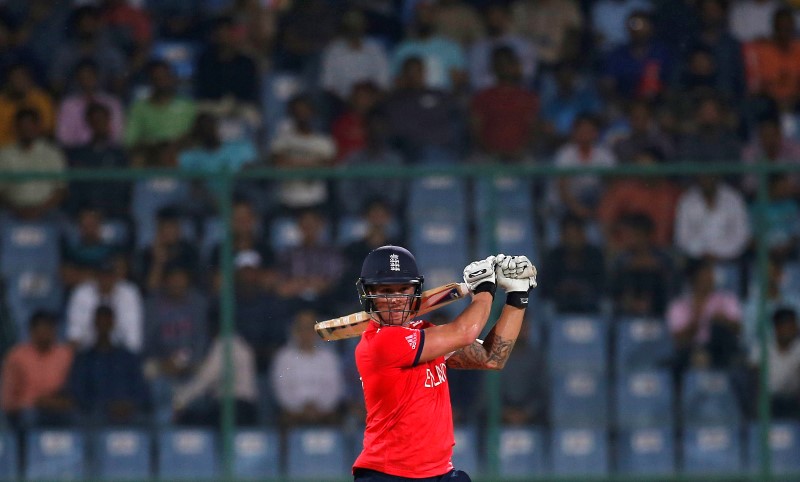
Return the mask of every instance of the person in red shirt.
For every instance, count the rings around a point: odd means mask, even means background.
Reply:
[[[472,294],[472,300],[468,307],[450,323],[436,326],[424,321],[414,320],[421,299],[423,276],[419,274],[414,255],[400,246],[384,246],[371,251],[365,258],[357,285],[360,300],[371,320],[356,348],[355,358],[363,389],[367,413],[362,452],[353,465],[354,481],[360,482],[396,481],[400,480],[466,482],[471,480],[467,474],[454,468],[451,460],[454,437],[452,414],[446,368],[499,370],[503,368],[521,328],[530,289],[536,286],[536,269],[526,257],[498,255],[470,263],[464,270],[464,279]],[[497,284],[507,292],[506,304],[496,323],[483,342],[477,339],[488,321]]]

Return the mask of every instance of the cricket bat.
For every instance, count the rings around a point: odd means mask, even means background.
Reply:
[[[359,312],[340,317],[322,321],[316,323],[314,329],[321,338],[327,341],[337,340],[360,336],[365,330],[371,318],[365,311]],[[421,293],[421,301],[417,316],[431,312],[458,300],[463,299],[469,292],[466,283],[449,283],[438,287],[427,290]]]

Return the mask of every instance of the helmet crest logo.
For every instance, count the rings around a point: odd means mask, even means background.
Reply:
[[[399,255],[395,254],[391,254],[389,258],[390,266],[390,270],[393,271],[400,271]]]

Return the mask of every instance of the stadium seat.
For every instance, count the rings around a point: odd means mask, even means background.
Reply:
[[[151,455],[152,443],[149,434],[142,430],[113,429],[97,432],[94,436],[94,475],[102,479],[121,480],[147,479],[152,476],[152,466]]]
[[[7,216],[1,216],[0,221],[0,273],[6,277],[21,273],[29,272],[47,274],[57,272],[60,265],[60,236],[59,229],[55,222],[41,221],[20,221]]]
[[[278,435],[274,430],[240,430],[235,435],[234,442],[234,459],[233,464],[234,476],[240,479],[253,480],[279,476],[279,455],[280,451]]]
[[[623,430],[619,432],[616,452],[617,456],[617,470],[621,473],[627,475],[669,475],[674,473],[676,468],[675,446],[672,428],[662,427],[658,428],[646,428]]]
[[[197,47],[194,43],[185,41],[165,40],[161,39],[154,42],[152,48],[151,57],[163,60],[170,64],[177,77],[183,81],[190,81],[194,72],[195,60],[197,53]]]
[[[548,360],[551,371],[558,373],[573,370],[589,370],[607,372],[608,350],[608,340],[607,336],[608,322],[598,316],[580,315],[557,315],[550,323]]]
[[[620,374],[633,370],[666,367],[669,363],[672,353],[672,340],[664,320],[643,318],[622,318],[615,325],[615,363],[616,373]]]
[[[728,377],[724,372],[709,370],[705,371],[691,370],[684,373],[683,387],[681,397],[681,414],[684,425],[690,426],[725,425],[739,427],[742,417],[738,401],[732,389]]]
[[[76,430],[31,430],[27,436],[26,445],[25,478],[35,480],[61,481],[66,480],[82,480],[87,476],[86,463],[85,438],[84,434]]]
[[[212,431],[205,429],[165,429],[158,434],[158,474],[161,479],[180,479],[213,480],[217,477],[219,469],[219,453],[217,449],[216,437]]]
[[[478,441],[478,435],[476,427],[472,426],[454,426],[455,445],[453,448],[453,454],[452,459],[455,468],[464,471],[473,476],[480,472]]]
[[[296,428],[289,430],[287,437],[287,476],[291,478],[302,478],[315,480],[320,478],[343,477],[349,474],[351,461],[346,458],[349,454],[343,432],[332,428],[311,427],[307,428]]]
[[[125,220],[118,219],[106,219],[101,226],[101,236],[104,242],[115,245],[122,246],[128,244],[130,233],[130,228]],[[64,235],[67,243],[78,244],[80,233],[77,223],[67,223],[64,228]]]
[[[337,224],[336,237],[336,244],[343,246],[353,242],[361,240],[366,235],[367,229],[366,221],[360,216],[352,215],[345,215],[340,218]],[[389,234],[390,238],[399,238],[401,233],[400,224],[395,221],[386,226]]]
[[[793,421],[775,421],[770,425],[768,440],[770,455],[771,471],[775,474],[800,473],[800,423]],[[748,430],[748,436],[749,466],[750,472],[758,472],[760,468],[760,452],[761,440],[759,423],[750,423]]]
[[[580,371],[575,370],[567,372],[561,371],[551,376],[552,382],[552,388],[550,402],[550,413],[553,426],[560,428],[606,428],[609,420],[608,399],[608,384],[605,374],[590,370]]]
[[[3,430],[0,434],[0,480],[7,481],[17,480],[19,476],[18,449],[15,434]]]
[[[136,248],[142,248],[148,245],[152,240],[156,230],[157,214],[160,209],[168,206],[181,207],[186,206],[190,198],[190,185],[188,181],[171,178],[153,178],[136,182],[133,187],[131,203],[133,218],[136,224]]]
[[[617,375],[616,388],[615,418],[617,426],[621,428],[653,428],[660,427],[669,428],[674,427],[673,406],[674,398],[670,373],[665,370],[641,371]]]
[[[466,222],[468,217],[466,185],[464,179],[448,176],[432,176],[420,179],[410,183],[407,209],[406,213],[409,219],[410,227],[421,221],[436,222],[444,221],[451,222]]]
[[[608,474],[609,468],[607,434],[605,430],[577,429],[554,429],[551,435],[552,439],[551,444],[553,474],[558,476],[565,475],[579,475],[583,476],[590,475],[596,476]]]
[[[683,471],[688,474],[704,474],[719,473],[736,474],[743,467],[739,429],[726,425],[693,427],[684,427],[682,445]]]
[[[268,75],[264,76],[262,86],[262,111],[265,117],[265,124],[266,132],[265,145],[269,144],[276,134],[282,120],[284,119],[288,102],[293,96],[303,91],[305,87],[302,81],[298,75],[289,72],[279,71],[273,71]]]
[[[499,467],[500,475],[504,477],[520,477],[542,475],[546,473],[544,435],[541,429],[524,427],[502,427],[500,434],[500,443],[499,454],[500,462]]]

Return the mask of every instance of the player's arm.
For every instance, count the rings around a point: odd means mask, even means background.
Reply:
[[[489,317],[496,288],[495,257],[491,256],[485,259],[471,263],[464,269],[464,279],[473,295],[470,305],[450,323],[425,329],[422,334],[423,338],[421,352],[417,363],[424,363],[460,349],[473,343],[484,329]]]
[[[521,329],[527,304],[529,290],[536,286],[536,269],[524,256],[516,257],[506,257],[499,254],[496,271],[498,285],[504,289],[507,293],[506,303],[497,322],[482,343],[477,340],[465,347],[456,351],[447,359],[447,366],[451,368],[464,369],[479,369],[498,370],[503,368],[509,357]],[[509,276],[520,276],[520,278],[513,278]]]

